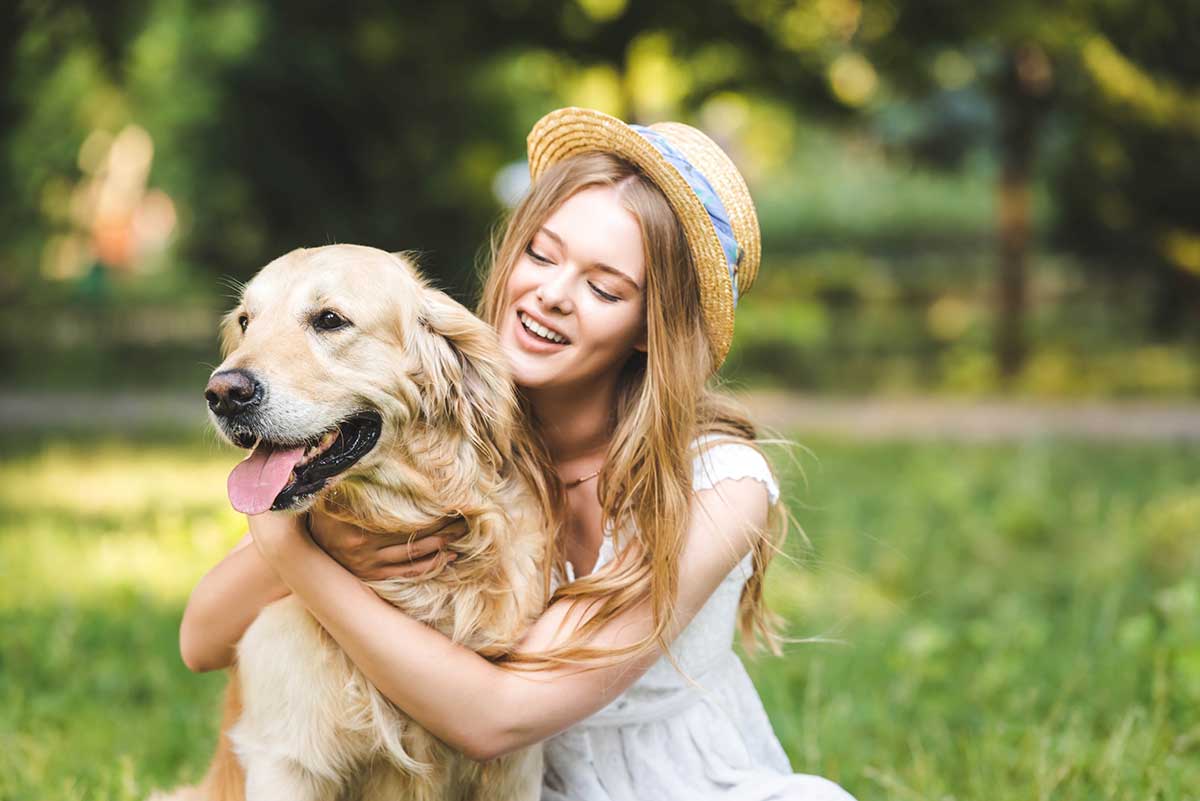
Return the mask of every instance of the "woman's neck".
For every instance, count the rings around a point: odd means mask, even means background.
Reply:
[[[616,397],[616,383],[604,387],[526,390],[526,394],[539,422],[541,436],[553,461],[560,470],[586,468],[585,473],[600,467],[612,435],[612,415]]]

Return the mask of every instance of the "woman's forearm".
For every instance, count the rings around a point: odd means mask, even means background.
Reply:
[[[185,665],[194,672],[203,672],[228,667],[234,660],[236,644],[264,606],[287,595],[290,591],[270,565],[262,557],[247,534],[237,547],[202,578],[190,596],[180,628],[180,652]]]

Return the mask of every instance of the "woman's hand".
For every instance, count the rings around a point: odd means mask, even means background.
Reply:
[[[458,557],[456,553],[444,549],[447,544],[466,533],[466,521],[460,517],[444,519],[427,530],[411,534],[396,534],[370,531],[317,512],[311,512],[308,527],[314,541],[337,562],[360,579],[368,581],[395,578],[412,578],[435,572]]]
[[[279,560],[285,557],[287,550],[309,538],[309,533],[302,516],[280,512],[267,511],[256,515],[247,515],[248,526],[255,545],[261,555],[266,562],[273,565]]]

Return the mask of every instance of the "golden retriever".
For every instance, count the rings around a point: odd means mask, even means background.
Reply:
[[[519,409],[495,331],[449,297],[425,284],[403,256],[361,246],[337,245],[294,251],[268,264],[245,288],[240,304],[226,316],[222,329],[224,361],[213,374],[206,392],[213,421],[221,436],[253,452],[230,474],[228,490],[235,508],[249,513],[316,509],[375,531],[425,531],[444,518],[460,516],[467,532],[450,546],[460,557],[429,577],[368,582],[387,601],[490,659],[510,653],[546,602],[544,529],[527,485],[514,472],[511,456]],[[532,747],[484,764],[472,762],[424,731],[378,692],[293,596],[264,608],[240,641],[231,677],[218,753],[202,785],[177,791],[173,798],[253,801],[511,799],[536,799],[541,789],[541,748]]]

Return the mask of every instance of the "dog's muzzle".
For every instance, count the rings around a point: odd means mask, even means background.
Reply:
[[[213,374],[206,388],[205,398],[218,426],[233,443],[252,452],[230,475],[227,487],[232,506],[248,514],[258,514],[269,509],[280,511],[300,507],[371,451],[379,439],[382,428],[382,416],[371,408],[354,412],[316,430],[294,431],[290,415],[282,414],[282,421],[267,420],[266,387],[250,371],[238,368]],[[274,403],[281,403],[280,397],[276,395]]]

